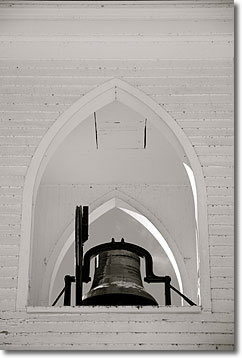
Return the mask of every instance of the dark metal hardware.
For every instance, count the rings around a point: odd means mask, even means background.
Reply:
[[[76,286],[76,306],[81,306],[83,302],[82,298],[83,294],[82,290],[83,282],[87,283],[91,280],[90,273],[90,263],[92,258],[105,251],[112,250],[126,250],[134,253],[140,257],[145,259],[145,274],[144,281],[148,283],[165,283],[165,306],[171,306],[171,289],[179,295],[192,306],[196,304],[183,294],[171,284],[171,276],[158,276],[153,273],[153,260],[151,254],[145,249],[137,245],[125,242],[123,238],[120,242],[116,242],[112,238],[112,242],[101,244],[89,249],[83,257],[83,245],[88,239],[88,207],[77,206],[75,216],[75,255],[76,265],[75,276],[65,275],[65,286],[57,297],[52,306],[56,304],[62,295],[64,294],[64,306],[71,306],[71,283],[75,282]]]

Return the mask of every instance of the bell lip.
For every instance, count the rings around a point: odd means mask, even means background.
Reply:
[[[121,297],[123,294],[123,297],[128,298],[128,296],[132,296],[132,300],[136,297],[138,303],[138,300],[146,300],[151,303],[148,304],[144,303],[131,304],[134,305],[140,306],[147,305],[154,305],[158,306],[158,303],[153,296],[146,291],[145,291],[143,287],[134,284],[132,287],[128,286],[124,286],[112,284],[110,284],[106,286],[106,287],[102,285],[98,286],[94,289],[91,289],[88,293],[84,295],[82,299],[83,305],[85,305],[85,301],[94,300],[99,298],[101,299],[107,296],[107,299],[111,297],[112,296],[117,296]],[[98,304],[93,304],[98,306],[100,304],[96,303]],[[114,304],[115,307],[118,304]],[[105,304],[108,305],[109,307],[109,304]]]
[[[138,307],[149,306],[159,306],[157,302],[152,296],[148,294],[151,297],[144,296],[140,296],[130,293],[123,294],[123,298],[124,299],[131,300],[131,303],[126,302],[122,304],[116,303],[111,303],[107,300],[113,299],[114,301],[115,302],[115,299],[120,298],[122,294],[118,293],[113,293],[111,294],[107,294],[88,296],[90,297],[83,298],[82,303],[83,306],[94,306],[92,307],[99,306],[106,306],[110,307],[115,306],[113,307],[126,306],[134,306]],[[93,302],[94,300],[98,300],[99,298],[103,299],[104,302],[100,301],[97,303]],[[105,303],[105,300],[105,296],[107,296],[107,299]],[[137,302],[134,301],[136,300]]]

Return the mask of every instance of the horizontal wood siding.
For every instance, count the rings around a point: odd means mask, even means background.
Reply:
[[[106,26],[101,32],[94,33],[91,24],[78,12],[78,21],[68,17],[68,8],[61,22],[56,21],[56,16],[62,16],[64,9],[54,13],[55,5],[40,6],[41,12],[30,10],[31,4],[20,5],[20,13],[14,5],[12,14],[4,2],[0,2],[3,11],[1,27],[0,90],[0,317],[0,343],[2,349],[103,350],[233,350],[234,264],[233,238],[234,230],[233,190],[234,186],[233,163],[234,128],[233,109],[233,18],[231,1],[217,1],[193,2],[194,9],[189,2],[165,1],[162,6],[166,15],[154,11],[150,22],[144,28],[141,12],[127,12],[132,20],[127,22],[125,27],[119,23],[112,32],[103,19]],[[19,312],[15,311],[18,270],[19,247],[21,238],[22,197],[25,177],[33,155],[41,140],[62,113],[89,91],[115,77],[119,78],[136,87],[148,95],[168,112],[186,134],[198,155],[204,175],[207,192],[210,272],[211,284],[212,312],[173,314],[159,314],[129,313],[116,314],[107,312],[96,314],[52,314]],[[156,16],[167,17],[166,21],[153,21]],[[40,23],[33,21],[32,16],[43,17]],[[45,9],[52,21],[45,21]],[[131,8],[144,5],[131,3]],[[33,33],[28,32],[30,23],[33,28]],[[140,15],[140,20],[132,21]]]

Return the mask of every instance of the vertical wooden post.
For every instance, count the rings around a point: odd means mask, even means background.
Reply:
[[[89,223],[88,220],[89,210],[88,206],[83,206],[82,221],[82,239],[83,245],[88,239],[88,227]]]
[[[170,283],[171,279],[170,276],[165,276],[165,305],[171,305],[171,294]]]
[[[76,292],[76,305],[79,306],[82,304],[82,259],[83,253],[82,232],[82,209],[81,205],[79,208],[77,205],[76,209],[75,222],[75,247],[76,265],[75,272]]]
[[[65,281],[64,298],[64,306],[70,306],[71,304],[71,287],[72,277],[70,275],[66,275],[65,277]]]
[[[76,305],[78,306],[82,305],[83,285],[83,246],[84,242],[88,240],[88,206],[77,206],[75,216],[75,247],[76,267],[75,271],[76,293]]]

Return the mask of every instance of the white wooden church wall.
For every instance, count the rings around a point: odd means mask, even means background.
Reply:
[[[7,2],[0,2],[1,32],[1,56],[0,67],[1,83],[0,124],[1,128],[0,185],[1,202],[0,207],[0,337],[1,347],[5,349],[155,349],[189,349],[193,350],[216,349],[233,349],[233,137],[233,2],[228,0],[208,1],[150,2],[147,6],[139,2],[113,6],[112,2],[103,6],[84,2],[83,9],[81,5],[64,5],[58,8],[51,2],[33,7],[30,2],[9,7]],[[25,176],[33,154],[44,135],[61,113],[88,91],[114,77],[120,78],[143,91],[164,107],[185,132],[192,144],[201,162],[206,184],[207,198],[212,308],[211,312],[163,313],[148,313],[144,311],[124,313],[104,311],[98,314],[86,313],[82,314],[72,313],[53,314],[21,311],[15,309],[17,289],[19,248],[21,240],[22,195]]]

